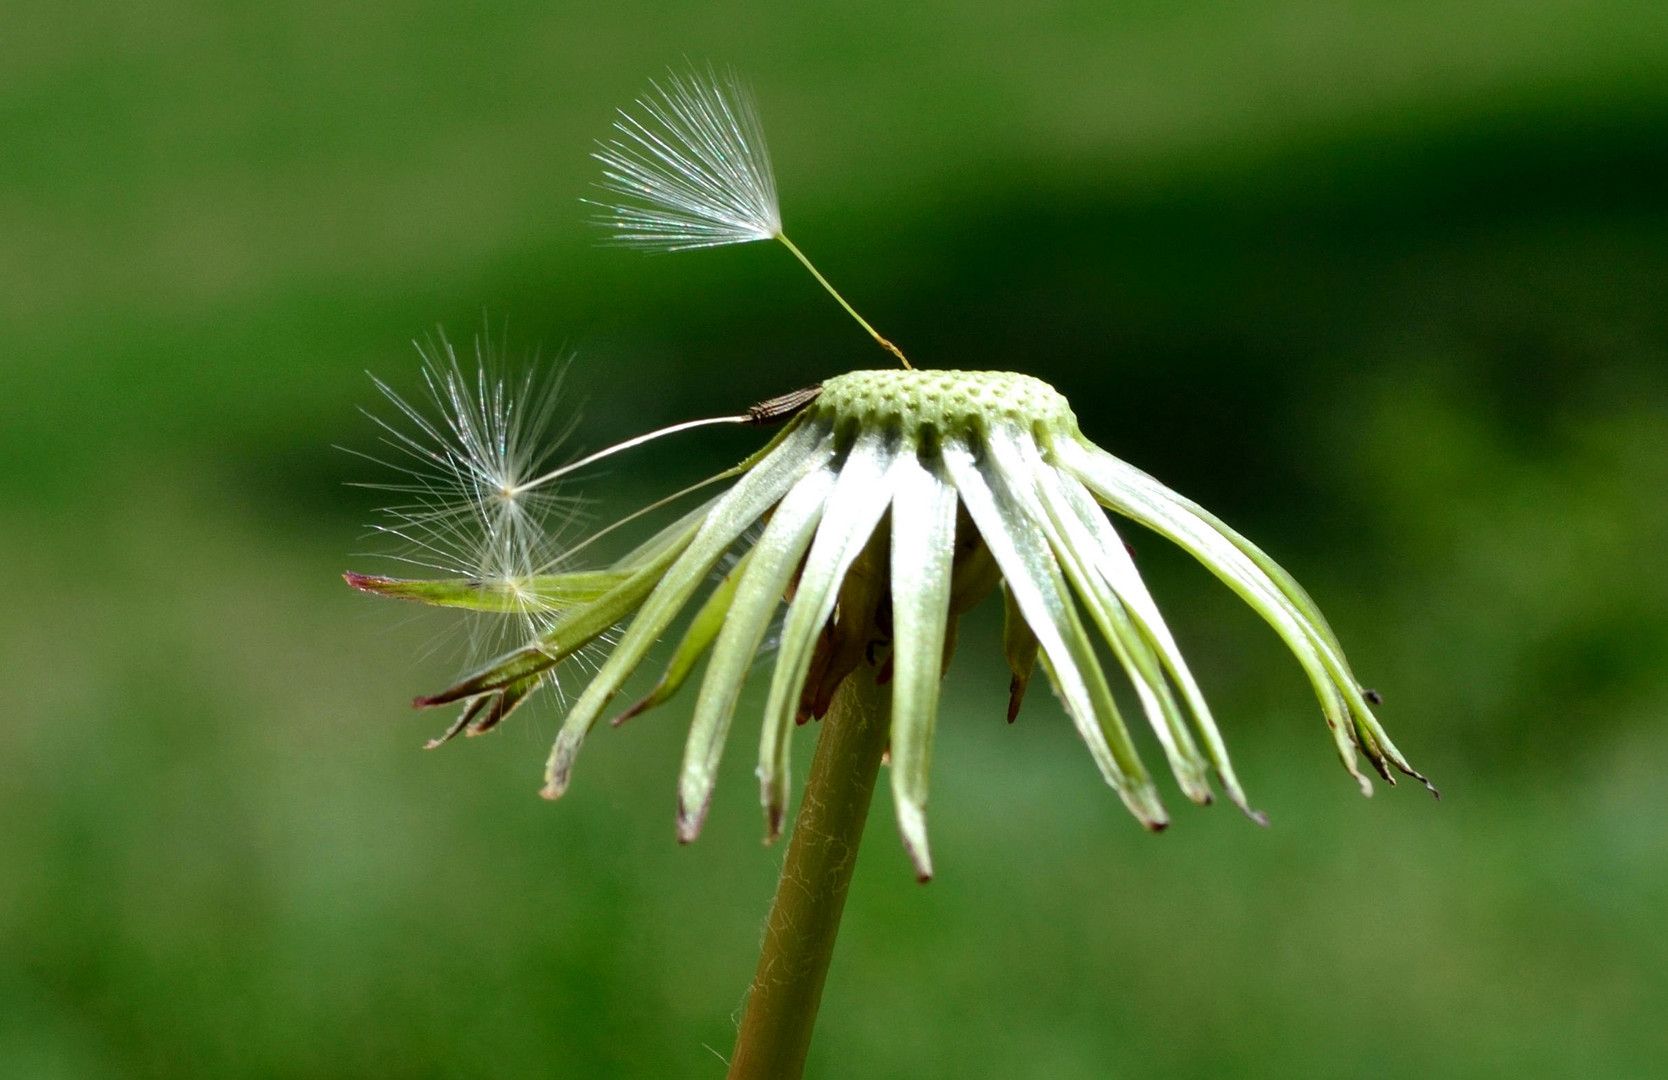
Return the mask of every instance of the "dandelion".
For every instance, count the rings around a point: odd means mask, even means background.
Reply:
[[[1005,716],[1014,721],[1039,667],[1103,778],[1143,827],[1158,832],[1171,820],[1111,686],[1122,673],[1183,797],[1202,806],[1220,793],[1258,823],[1201,689],[1113,523],[1113,513],[1170,539],[1214,573],[1274,629],[1310,679],[1341,762],[1366,795],[1373,791],[1360,759],[1393,785],[1397,771],[1427,783],[1385,733],[1329,625],[1305,591],[1263,551],[1198,505],[1092,443],[1066,399],[1042,380],[1015,372],[919,370],[855,370],[735,415],[675,425],[510,487],[532,489],[600,457],[703,423],[786,423],[767,446],[710,482],[735,481],[605,568],[539,574],[534,592],[563,598],[528,642],[416,704],[502,718],[568,660],[623,626],[565,717],[546,765],[543,795],[557,799],[568,789],[583,744],[656,644],[682,623],[681,636],[650,692],[614,714],[616,724],[666,703],[701,671],[678,780],[677,837],[687,843],[701,833],[745,680],[778,617],[780,628],[758,735],[757,777],[767,841],[785,828],[795,727],[815,718],[823,723],[729,1073],[732,1078],[799,1076],[872,792],[886,758],[900,837],[922,882],[934,874],[926,818],[941,679],[955,649],[960,617],[995,593],[1006,611],[1002,647],[1011,676]],[[758,116],[738,79],[675,75],[640,104],[648,122],[624,116],[601,154],[610,190],[642,197],[642,208],[616,207],[610,220],[624,242],[670,250],[784,237]],[[360,589],[455,606],[489,610],[502,601],[475,581],[355,580]]]

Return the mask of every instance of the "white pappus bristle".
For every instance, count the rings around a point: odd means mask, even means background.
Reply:
[[[587,201],[604,208],[595,223],[611,229],[613,242],[659,251],[678,251],[779,238],[782,228],[775,182],[762,127],[751,92],[733,69],[721,76],[709,65],[704,71],[692,65],[686,74],[669,69],[665,84],[651,83],[654,92],[637,100],[638,116],[622,109],[614,127],[619,137],[600,142],[593,155],[604,167],[603,189],[628,201],[618,202]]]

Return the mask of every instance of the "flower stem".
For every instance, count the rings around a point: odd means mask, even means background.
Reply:
[[[769,919],[756,975],[749,993],[728,1076],[729,1080],[796,1080],[802,1075],[816,1016],[879,767],[889,734],[891,695],[875,683],[873,668],[864,664],[841,684],[825,717]]]

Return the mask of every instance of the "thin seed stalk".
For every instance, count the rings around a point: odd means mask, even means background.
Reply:
[[[881,761],[889,737],[891,694],[874,682],[875,669],[865,664],[842,682],[825,717],[769,918],[764,942],[728,1073],[729,1080],[797,1080],[802,1076],[816,1016]]]

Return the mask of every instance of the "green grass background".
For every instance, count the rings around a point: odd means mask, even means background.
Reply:
[[[1399,743],[1445,790],[1440,805],[1405,786],[1362,801],[1339,769],[1298,667],[1223,588],[1155,537],[1135,536],[1141,562],[1208,689],[1268,830],[1170,796],[1176,827],[1153,839],[1128,820],[1045,694],[1007,728],[997,632],[986,611],[964,633],[940,727],[931,815],[939,880],[916,887],[879,796],[811,1058],[813,1077],[1651,1077],[1668,1057],[1668,788],[1668,122],[1668,6],[1626,2],[959,4],[108,4],[0,4],[0,778],[0,1077],[719,1077],[781,853],[760,848],[745,705],[707,834],[687,849],[672,841],[673,781],[687,701],[591,740],[570,797],[552,806],[534,795],[555,711],[431,754],[418,750],[440,721],[403,706],[453,673],[443,626],[344,589],[374,502],[341,484],[366,470],[331,444],[370,447],[368,369],[407,390],[417,384],[410,339],[441,325],[463,340],[489,320],[519,351],[572,349],[576,445],[590,446],[885,361],[780,251],[761,246],[661,259],[598,248],[577,202],[596,172],[586,149],[651,76],[685,56],[741,66],[760,95],[791,232],[871,319],[925,365],[1019,368],[1066,390],[1091,437],[1219,511],[1297,572],[1328,611]],[[648,451],[588,486],[599,516],[722,466],[750,446],[731,431]]]

